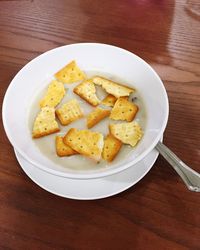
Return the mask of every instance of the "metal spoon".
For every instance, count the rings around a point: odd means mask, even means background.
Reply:
[[[183,162],[167,147],[162,143],[160,142],[157,143],[156,148],[159,152],[170,164],[179,175],[182,179],[185,184],[190,191],[199,192],[200,192],[200,174],[189,167]]]

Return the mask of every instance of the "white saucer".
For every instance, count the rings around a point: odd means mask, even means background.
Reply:
[[[68,198],[80,200],[90,200],[99,199],[115,195],[129,188],[135,184],[146,175],[146,174],[151,168],[155,162],[158,156],[158,151],[154,148],[144,159],[133,166],[119,173],[109,176],[103,178],[83,180],[77,179],[71,179],[63,177],[53,175],[44,171],[33,165],[27,161],[15,150],[15,153],[18,161],[24,171],[30,178],[34,182],[42,188],[56,195]]]

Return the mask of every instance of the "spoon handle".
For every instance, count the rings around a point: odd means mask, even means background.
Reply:
[[[182,179],[185,184],[190,191],[200,192],[200,174],[189,167],[183,162],[167,147],[162,143],[160,142],[157,143],[156,148],[159,152],[170,164],[179,175]]]

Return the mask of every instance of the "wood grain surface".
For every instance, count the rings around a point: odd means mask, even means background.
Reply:
[[[62,45],[79,42],[98,42],[111,44],[125,48],[135,53],[151,64],[163,80],[169,96],[170,108],[169,122],[164,137],[164,142],[184,161],[194,169],[200,172],[199,158],[200,154],[200,16],[194,15],[187,6],[186,0],[125,0],[121,1],[117,0],[62,0],[22,1],[0,1],[0,93],[1,105],[8,85],[17,72],[29,61],[45,51]],[[142,249],[177,249],[200,249],[200,194],[189,192],[177,175],[164,159],[160,156],[151,171],[138,183],[133,187],[126,191],[113,197],[94,201],[78,201],[62,198],[49,193],[36,185],[24,174],[15,157],[13,149],[6,136],[1,121],[0,146],[0,249]]]

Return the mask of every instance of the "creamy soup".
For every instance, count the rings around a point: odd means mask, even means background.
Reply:
[[[59,107],[64,103],[69,100],[73,98],[77,99],[84,113],[85,117],[78,120],[66,126],[61,126],[59,122],[60,132],[36,139],[33,140],[38,149],[47,157],[53,161],[57,164],[63,167],[68,168],[75,170],[79,170],[99,168],[105,167],[117,162],[126,157],[135,149],[130,146],[124,144],[120,151],[112,163],[108,163],[102,159],[98,164],[92,160],[80,155],[76,155],[65,157],[58,157],[56,153],[55,144],[55,136],[60,135],[64,136],[70,128],[87,129],[86,122],[86,116],[95,108],[75,94],[73,92],[74,87],[80,83],[75,84],[66,84],[64,85],[67,91],[65,96],[57,107]],[[31,104],[28,120],[30,131],[32,133],[33,124],[36,116],[40,110],[39,102],[45,94],[51,79],[47,79],[42,86],[46,86],[43,89],[39,90],[34,97]],[[147,117],[144,103],[139,93],[137,91],[129,96],[129,100],[135,103],[140,108],[134,120],[138,122],[142,128],[143,132],[145,132],[145,126]],[[105,120],[100,121],[97,125],[90,129],[92,131],[101,132],[105,136],[109,133],[108,125],[111,123],[119,123],[123,121],[115,121],[108,118],[103,119]],[[86,73],[88,78],[93,76],[98,75],[131,87],[129,83],[124,81],[118,77],[106,73],[91,71]],[[100,86],[96,86],[98,99],[102,100],[107,94]],[[110,109],[108,106],[104,108]]]

